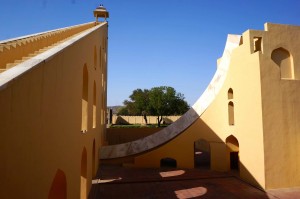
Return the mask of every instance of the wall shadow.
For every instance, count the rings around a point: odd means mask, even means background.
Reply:
[[[120,125],[128,125],[131,123],[128,122],[120,116],[118,116],[116,120],[115,124]]]
[[[201,172],[197,169],[182,169],[180,170],[172,168],[167,169],[143,168],[128,168],[113,166],[102,166],[97,177],[103,181],[93,185],[88,199],[99,198],[124,198],[125,194],[127,198],[176,198],[245,198],[268,199],[270,198],[267,193],[248,184],[229,173],[210,171],[203,171]],[[117,179],[119,180],[109,181],[109,179]],[[169,172],[172,175],[168,175]]]
[[[225,171],[229,172],[231,167],[233,171],[234,169],[239,171],[235,173],[243,173],[242,178],[249,183],[261,189],[262,189],[259,183],[247,168],[246,166],[242,164],[239,160],[231,161],[235,164],[233,165],[230,164],[230,152],[237,152],[234,146],[230,147],[227,142],[227,138],[226,140],[221,139],[217,133],[211,128],[198,116],[196,111],[192,109],[189,110],[189,115],[197,118],[192,122],[193,118],[188,118],[191,120],[187,120],[184,118],[179,118],[173,125],[179,122],[183,123],[186,128],[182,128],[182,131],[176,134],[165,142],[150,149],[138,152],[138,151],[134,154],[130,154],[127,156],[121,158],[103,159],[100,161],[105,162],[116,162],[120,165],[123,164],[122,160],[129,160],[125,157],[132,159],[131,160],[138,156],[146,154],[154,150],[166,150],[159,147],[169,144],[174,145],[174,149],[182,150],[190,146],[194,146],[194,144],[198,139],[206,140],[209,145],[209,149],[210,161],[208,161],[208,157],[206,157],[207,162],[209,162],[210,169],[214,168],[215,169],[221,171]],[[178,156],[178,151],[174,150],[167,151],[161,151],[160,157],[156,157],[154,161],[158,161],[166,157],[172,157],[177,161],[177,165],[182,165],[180,162],[184,160]],[[160,137],[160,131],[157,132],[147,137],[152,137],[151,140],[155,140],[154,137]],[[194,154],[186,153],[185,156],[193,156],[192,159],[195,159],[195,151]],[[178,141],[177,145],[171,142],[176,139],[183,140],[185,141]],[[230,141],[232,136],[229,131],[226,136]],[[227,166],[218,166],[220,165],[218,161],[221,161],[223,165],[225,161]],[[179,142],[182,145],[179,149],[178,147]],[[115,145],[111,147],[118,147],[118,145]],[[238,157],[238,153],[233,154]],[[140,143],[136,142],[134,143],[137,145]],[[144,148],[143,146],[135,148]],[[160,165],[159,162],[155,165]],[[187,122],[190,125],[186,125]],[[141,144],[145,144],[142,141]]]

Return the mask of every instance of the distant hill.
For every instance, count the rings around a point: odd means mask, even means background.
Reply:
[[[120,108],[125,107],[123,106],[109,106],[106,108],[111,109],[112,109],[112,113],[114,114],[118,114],[117,113]]]

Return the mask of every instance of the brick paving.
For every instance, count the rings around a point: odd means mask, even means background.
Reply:
[[[300,198],[300,189],[285,189],[284,191],[278,190],[274,190],[267,193],[244,182],[231,173],[227,173],[215,172],[207,170],[197,169],[181,169],[169,168],[155,169],[133,168],[129,168],[114,166],[101,166],[98,171],[97,177],[93,181],[92,188],[89,195],[89,199],[113,199],[117,198],[134,199],[171,199],[175,198],[184,199],[188,198],[219,199],[290,199],[288,198],[295,199]]]

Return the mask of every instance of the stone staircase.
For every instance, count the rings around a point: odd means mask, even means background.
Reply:
[[[0,40],[0,73],[1,73],[23,62],[60,44],[74,36],[101,23],[91,22],[93,23],[88,23],[80,25],[55,30],[36,34],[5,41],[1,42]]]

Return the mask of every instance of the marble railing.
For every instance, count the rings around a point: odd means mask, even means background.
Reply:
[[[225,81],[230,62],[231,54],[234,49],[239,46],[240,39],[240,35],[228,35],[226,46],[216,72],[210,83],[206,89],[201,96],[189,111],[188,111],[180,118],[175,122],[169,126],[152,135],[145,137],[135,141],[130,142],[117,145],[113,145],[107,146],[102,147],[100,151],[100,159],[108,159],[119,158],[139,154],[153,149],[168,142],[180,134],[197,120],[201,114],[205,111],[215,98],[221,89]]]

